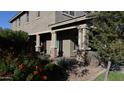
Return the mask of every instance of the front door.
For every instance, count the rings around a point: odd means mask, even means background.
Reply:
[[[57,35],[57,41],[56,45],[58,52],[58,57],[62,57],[63,55],[63,46],[62,33],[60,31]]]

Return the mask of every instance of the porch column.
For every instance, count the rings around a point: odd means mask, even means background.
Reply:
[[[79,51],[82,47],[82,28],[80,26],[78,29],[78,43]]]
[[[50,56],[51,54],[51,58],[55,58],[57,55],[56,42],[57,37],[56,36],[56,32],[54,31],[52,32],[51,33],[51,51]]]
[[[87,27],[88,29],[87,24],[82,24],[84,25],[80,25],[78,28],[78,41],[79,51],[81,49],[85,49],[87,46]]]
[[[40,52],[40,46],[41,48],[40,43],[40,35],[38,34],[36,34],[36,43],[35,50],[36,52]]]

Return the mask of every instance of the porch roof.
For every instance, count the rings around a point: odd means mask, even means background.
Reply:
[[[63,21],[53,24],[48,25],[50,28],[51,26],[51,28],[60,26],[69,24],[77,22],[89,20],[95,18],[93,17],[85,16],[82,16],[78,17],[71,19]]]

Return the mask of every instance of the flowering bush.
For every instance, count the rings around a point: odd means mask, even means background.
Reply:
[[[26,52],[27,50],[27,45],[29,41],[28,42],[29,38],[28,33],[21,31],[13,31],[9,29],[5,29],[2,31],[0,31],[0,41],[1,45],[0,43],[0,48],[5,51],[9,49],[10,49],[11,52],[10,46],[11,47],[12,47],[14,52],[17,54],[18,53]]]
[[[66,80],[67,78],[67,74],[65,69],[60,66],[56,65],[57,64],[50,63],[50,61],[48,57],[44,57],[43,54],[41,58],[40,55],[34,54],[36,55],[23,55],[13,56],[15,55],[8,53],[10,54],[5,56],[2,58],[1,56],[0,63],[0,70],[1,76],[8,76],[12,77],[12,80],[17,81],[25,81],[25,80],[29,81],[33,80],[31,81],[43,81],[50,80],[48,81],[62,80]]]
[[[0,51],[1,49],[0,54],[0,74],[1,76],[5,76],[9,74],[9,75],[12,74],[13,74],[13,72],[17,64],[16,64],[18,60],[18,59],[15,55],[14,57],[14,53],[12,48],[11,46],[8,50],[4,51],[3,52],[1,48]]]
[[[68,75],[65,69],[58,65],[54,64],[47,64],[46,67],[46,73],[49,81],[63,81],[67,80]]]
[[[0,55],[0,76],[8,77],[8,76],[13,78],[13,80],[47,80],[47,77],[45,73],[46,73],[45,70],[45,65],[49,63],[50,62],[48,58],[44,57],[37,56],[40,54],[28,55],[20,55],[22,54],[15,55],[15,54],[12,47],[11,46],[8,50],[4,51],[1,48]]]
[[[26,57],[21,57],[19,61],[21,61],[17,64],[19,65],[15,68],[13,76],[13,80],[24,80],[22,81],[27,80],[47,80],[46,69],[45,71],[46,64],[48,64],[50,62],[49,59],[43,60],[38,58],[30,57],[32,56],[28,56]],[[46,63],[44,63],[45,60]]]
[[[31,42],[30,37],[29,39],[28,34],[22,31],[13,31],[8,29],[0,32],[0,67],[0,77],[12,77],[12,80],[18,81],[33,80],[63,80],[64,79],[66,74],[65,75],[65,70],[59,66],[50,63],[49,56],[47,55],[42,55],[34,52],[33,49],[30,50],[33,44]]]

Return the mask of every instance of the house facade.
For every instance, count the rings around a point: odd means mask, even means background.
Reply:
[[[52,58],[64,56],[65,57],[71,57],[75,56],[74,51],[74,50],[81,49],[86,49],[88,44],[87,34],[89,26],[91,25],[90,22],[91,18],[87,17],[87,12],[81,11],[23,11],[21,12],[20,12],[10,20],[10,22],[12,25],[12,30],[16,31],[21,30],[27,32],[34,41],[35,45],[35,51],[40,52],[44,52],[47,54],[51,55]]]

